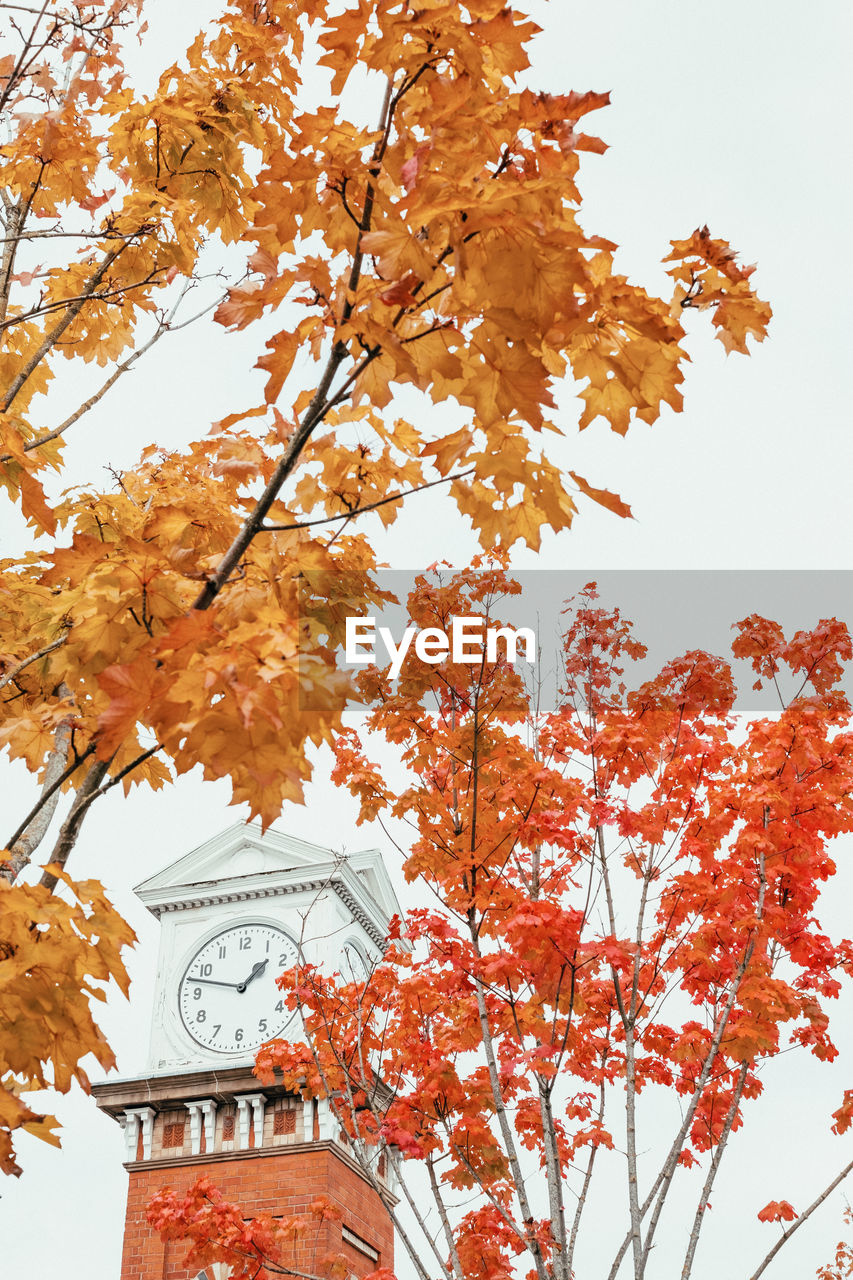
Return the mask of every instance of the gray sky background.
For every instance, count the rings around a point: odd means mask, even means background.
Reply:
[[[571,533],[545,539],[540,553],[517,552],[516,567],[593,576],[603,569],[842,570],[848,567],[850,292],[845,249],[852,197],[849,165],[851,9],[844,1],[700,4],[683,0],[539,0],[528,7],[542,25],[531,82],[550,91],[611,89],[614,103],[589,123],[612,150],[583,164],[584,225],[620,243],[619,268],[652,290],[666,287],[660,260],[669,243],[705,223],[759,267],[755,280],[775,311],[770,337],[749,359],[726,356],[706,316],[688,317],[693,331],[684,413],[634,427],[625,441],[598,425],[560,445],[560,458],[594,484],[619,491],[632,505],[636,519],[623,522],[587,502]],[[850,1078],[850,1037],[840,1062],[818,1071],[799,1054],[776,1063],[713,1201],[712,1221],[695,1274],[746,1280],[779,1229],[755,1223],[755,1210],[769,1199],[788,1198],[801,1209],[850,1156],[851,1138],[829,1138],[829,1118]],[[54,1107],[66,1126],[61,1154],[23,1136],[19,1143],[25,1175],[0,1187],[4,1274],[61,1275],[66,1280],[117,1277],[126,1183],[120,1130],[78,1093]],[[161,796],[108,797],[89,819],[71,868],[75,874],[100,877],[139,934],[131,1002],[111,998],[101,1021],[126,1075],[144,1064],[158,927],[131,895],[131,886],[243,815],[227,806],[227,788],[188,777]],[[261,383],[249,371],[263,344],[252,333],[232,336],[212,325],[193,328],[157,348],[81,428],[68,453],[73,473],[107,481],[102,466],[127,467],[152,440],[170,445],[198,437],[230,408],[250,402]],[[472,538],[441,496],[416,496],[382,547],[390,565],[407,569],[441,557],[462,565],[475,548]],[[306,808],[289,808],[278,825],[298,836],[349,851],[375,844],[389,851],[389,868],[399,883],[393,854],[380,831],[355,830],[351,805],[322,780],[322,764]],[[153,1],[140,75],[175,58],[211,9],[209,3]],[[829,1257],[839,1235],[842,1198],[838,1195],[786,1250],[770,1276],[808,1276]],[[3,809],[12,828],[25,808],[26,781],[21,772],[5,769]],[[826,904],[827,922],[848,930],[851,877],[847,869]],[[567,387],[559,405],[563,422],[575,421],[578,403]],[[578,1280],[600,1280],[593,1247]],[[1,510],[9,544],[20,536],[7,508]],[[603,1256],[612,1212],[600,1201]],[[653,1147],[655,1119],[644,1140]]]

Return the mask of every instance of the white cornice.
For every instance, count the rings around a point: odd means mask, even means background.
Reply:
[[[212,886],[199,893],[200,886],[194,886],[196,891],[190,895],[184,887],[168,898],[161,896],[158,901],[144,904],[159,919],[164,913],[177,912],[217,904],[252,902],[287,895],[317,893],[327,888],[336,894],[352,915],[378,947],[384,949],[390,919],[359,885],[351,883],[351,877],[345,877],[334,870],[331,875],[309,879],[295,879],[273,883],[242,884],[238,881],[222,882],[218,888]],[[139,893],[140,898],[145,902],[144,894]]]
[[[217,904],[258,901],[283,895],[315,893],[327,887],[338,896],[378,946],[383,944],[391,916],[400,908],[378,850],[364,850],[345,857],[337,857],[333,851],[275,831],[260,832],[259,827],[239,822],[139,884],[134,892],[155,916]],[[240,861],[252,867],[241,872]]]

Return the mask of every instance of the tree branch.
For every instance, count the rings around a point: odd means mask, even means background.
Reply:
[[[507,1115],[505,1102],[501,1090],[484,993],[484,986],[478,974],[473,974],[472,979],[475,989],[483,1046],[496,1114],[507,1157],[512,1173],[515,1190],[524,1223],[532,1226],[533,1216],[528,1198],[521,1166]],[[540,1280],[548,1280],[546,1267],[541,1248],[535,1236],[529,1230],[524,1242],[533,1259]],[[472,944],[479,958],[479,945],[475,929],[471,926]]]
[[[70,718],[65,718],[57,727],[54,736],[54,747],[47,760],[41,795],[37,803],[14,834],[8,846],[9,858],[0,868],[0,875],[12,884],[29,861],[45,835],[55,812],[58,803],[61,786],[83,761],[77,760],[69,767],[63,769],[71,741],[72,729]],[[59,691],[64,696],[70,696],[70,691],[62,684]]]
[[[142,279],[108,288],[101,292],[82,293],[73,297],[59,298],[16,315],[0,324],[0,334],[19,324],[64,310],[78,302],[84,302],[91,299],[101,302],[110,302],[118,298],[124,301],[133,290],[141,289],[152,283],[164,284],[162,277],[158,280],[162,268],[155,267],[147,276]]]
[[[210,607],[229,579],[262,526],[265,518],[282,487],[294,468],[310,436],[332,406],[337,402],[356,375],[351,376],[331,399],[327,399],[337,372],[347,353],[347,346],[339,340],[334,343],[318,386],[307,408],[302,421],[254,508],[221,561],[216,571],[208,580],[193,605],[194,610],[203,611]],[[380,118],[380,137],[373,154],[361,223],[353,256],[346,300],[342,309],[341,325],[346,323],[352,312],[354,295],[360,275],[363,260],[362,237],[370,228],[375,192],[374,186],[390,126],[390,111],[392,84],[390,77],[387,82]],[[375,357],[373,352],[360,367]]]
[[[711,1072],[742,981],[754,951],[758,927],[763,919],[766,887],[765,853],[761,850],[758,861],[759,887],[756,914],[756,922],[735,975],[732,986],[684,1118],[665,1162],[641,1210],[644,1216],[657,1194],[657,1202],[653,1211],[644,1248],[644,1266],[647,1261],[655,1232],[677,1165],[679,1154]],[[763,823],[765,831],[769,822],[768,811],[765,805]]]
[[[681,1124],[666,1159],[640,1209],[642,1219],[658,1196],[644,1251],[646,1260],[658,1220],[677,1166],[678,1157],[709,1078],[744,975],[755,947],[755,931],[753,931],[741,961],[734,975],[733,983],[689,1103]],[[766,886],[766,878],[763,852],[759,860],[759,894],[757,910],[757,925],[762,921]],[[607,1280],[615,1280],[619,1267],[632,1238],[630,1231],[624,1239],[608,1274]]]
[[[427,1161],[428,1172],[433,1199],[438,1211],[451,1263],[453,1274],[456,1280],[463,1280],[463,1273],[453,1232],[435,1172],[433,1160],[431,1156]]]
[[[83,763],[94,753],[96,745],[93,741],[60,775],[53,780],[49,786],[46,782],[42,795],[15,832],[7,846],[9,850],[13,850],[18,841],[27,830],[28,826],[40,812],[44,806]]]
[[[128,371],[138,359],[155,345],[166,332],[174,333],[199,319],[220,304],[220,298],[176,326],[171,325],[171,321],[188,289],[189,285],[182,292],[176,303],[167,316],[158,323],[158,327],[149,339],[121,363],[94,394],[90,397],[73,413],[55,428],[23,445],[24,452],[32,451],[61,436],[73,425],[96,405],[124,373]],[[12,454],[0,455],[0,463],[10,461]]]
[[[749,1280],[757,1280],[764,1272],[783,1246],[791,1237],[808,1219],[811,1215],[849,1174],[853,1169],[853,1161],[850,1161],[825,1189],[799,1217],[784,1231],[774,1247],[770,1250],[756,1270],[752,1274]]]
[[[67,817],[61,828],[49,862],[50,866],[63,869],[74,845],[86,812],[109,768],[112,757],[107,761],[96,760],[87,773],[80,787]],[[45,869],[39,883],[52,892],[58,882],[58,876]]]
[[[572,1275],[572,1264],[581,1220],[587,1201],[587,1197],[592,1178],[594,1165],[598,1150],[598,1144],[592,1144],[582,1186],[575,1212],[568,1244],[567,1263],[568,1274]],[[602,1077],[599,1083],[599,1106],[597,1120],[598,1125],[602,1126],[605,1108],[605,1094],[604,1071],[606,1056],[606,1050],[602,1055]]]
[[[545,1081],[539,1077],[539,1100],[549,1204],[549,1215],[555,1251],[552,1267],[555,1280],[571,1280],[571,1272],[567,1246],[565,1211],[560,1163],[550,1091],[545,1086]]]
[[[388,496],[382,499],[347,512],[343,512],[336,515],[295,523],[278,525],[263,524],[258,532],[292,531],[329,523],[338,520],[348,521],[361,515],[375,510],[390,503],[398,501],[444,483],[449,483],[472,474],[476,470],[472,467],[465,471],[437,479]]]
[[[10,683],[25,669],[30,665],[61,646],[67,638],[68,630],[58,638],[22,660],[0,678],[0,691]],[[8,460],[0,457],[0,462]]]
[[[76,841],[83,820],[91,804],[119,783],[131,772],[161,749],[159,741],[155,746],[143,752],[111,778],[105,785],[101,783],[116,755],[105,761],[97,760],[86,775],[59,835],[48,865],[64,867]],[[55,888],[58,878],[49,870],[44,871],[40,883],[51,891]]]
[[[7,102],[16,84],[21,78],[25,65],[26,56],[32,47],[37,30],[48,6],[49,0],[44,0],[40,10],[30,9],[25,11],[37,13],[36,20],[33,24],[29,37],[25,38],[21,52],[7,80],[6,86],[0,98],[0,111],[4,110]]]
[[[12,233],[4,242],[3,254],[0,263],[0,325],[4,322],[7,313],[11,282],[11,278],[17,246],[19,239],[18,233],[21,225],[21,209],[19,204],[12,204],[8,211],[6,227]]]
[[[2,411],[8,410],[21,389],[44,358],[79,313],[85,303],[98,286],[111,265],[120,256],[130,241],[123,241],[122,244],[107,253],[99,266],[90,278],[81,294],[70,304],[61,319],[45,337],[37,350],[12,382],[2,404]]]
[[[748,1070],[748,1064],[745,1060],[741,1065],[722,1133],[715,1149],[697,1206],[684,1263],[681,1280],[689,1280],[701,1229],[705,1219],[705,1212],[709,1205],[709,1197],[736,1117]]]

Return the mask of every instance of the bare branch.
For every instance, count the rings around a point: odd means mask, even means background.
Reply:
[[[24,40],[22,49],[16,63],[7,79],[7,84],[0,97],[0,112],[4,109],[11,93],[15,85],[19,80],[23,72],[26,62],[26,58],[32,48],[38,28],[48,6],[49,0],[44,0],[40,10],[26,10],[37,14],[29,36]]]
[[[463,1274],[455,1239],[439,1184],[436,1176],[433,1158],[430,1157],[427,1161],[428,1172],[433,1199],[438,1211],[446,1244],[451,1261],[452,1271],[457,1280],[463,1280]],[[445,1270],[443,1264],[441,1270]]]
[[[126,233],[111,227],[95,228],[85,231],[71,231],[61,230],[57,227],[46,229],[28,229],[19,231],[16,235],[0,237],[0,245],[7,243],[11,240],[15,242],[43,239],[52,239],[65,238],[104,241],[115,239],[132,240],[139,234],[138,230]],[[0,198],[4,193],[0,192]]]
[[[74,846],[81,825],[86,812],[108,770],[111,759],[105,761],[96,760],[87,773],[78,791],[74,802],[60,831],[49,861],[51,867],[63,868]],[[53,892],[58,882],[58,877],[50,871],[45,870],[39,883]]]
[[[587,1198],[592,1178],[595,1161],[598,1150],[598,1143],[591,1146],[582,1186],[575,1210],[568,1246],[566,1266],[570,1276],[572,1272],[572,1264],[582,1216],[587,1203]],[[605,1103],[604,1063],[606,1052],[602,1054],[602,1077],[599,1084],[599,1106],[597,1120],[599,1127],[603,1122]]]
[[[7,313],[12,273],[17,245],[19,238],[17,234],[21,224],[21,210],[19,204],[10,204],[7,212],[6,227],[12,233],[4,242],[3,254],[0,263],[0,323],[4,322]]]
[[[720,1138],[716,1146],[697,1206],[684,1263],[681,1280],[689,1280],[701,1230],[709,1203],[710,1194],[737,1114],[748,1071],[748,1064],[745,1060],[741,1066],[733,1093],[731,1102]]]
[[[91,804],[120,782],[130,773],[161,749],[162,744],[158,744],[142,753],[110,779],[105,785],[101,785],[115,756],[105,761],[97,760],[90,769],[79,790],[67,818],[61,829],[49,863],[50,867],[64,867],[76,841],[83,820]],[[44,871],[40,883],[51,890],[57,885],[57,877],[49,870]]]
[[[562,1186],[562,1176],[552,1104],[551,1093],[545,1086],[545,1081],[539,1078],[539,1099],[549,1203],[551,1231],[555,1247],[553,1270],[555,1280],[572,1280],[567,1245],[565,1211]]]
[[[811,1215],[828,1197],[853,1170],[853,1161],[850,1161],[802,1214],[784,1231],[774,1247],[770,1250],[756,1270],[752,1274],[749,1280],[758,1280],[773,1260],[783,1246],[800,1227],[808,1220]]]
[[[93,741],[81,755],[77,756],[67,768],[48,785],[46,781],[42,794],[13,835],[7,847],[10,851],[15,849],[18,841],[24,834],[29,826],[39,814],[44,806],[52,799],[62,786],[85,761],[94,753],[96,745]]]
[[[451,1273],[439,1253],[434,1240],[428,1229],[404,1174],[400,1172],[398,1155],[389,1149],[388,1156],[397,1177],[398,1183],[411,1213],[428,1245],[445,1280],[451,1280]],[[451,1232],[450,1249],[454,1275],[457,1280],[461,1280],[460,1272],[456,1270],[458,1266],[458,1258]],[[443,1202],[438,1196],[436,1203],[442,1222],[446,1219]],[[419,1255],[417,1265],[421,1275],[425,1275],[425,1269],[420,1263]],[[429,1169],[431,1184],[434,1180],[434,1171],[430,1162]],[[411,1254],[414,1244],[410,1241],[407,1251]]]

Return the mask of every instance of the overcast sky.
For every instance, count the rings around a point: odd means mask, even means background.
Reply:
[[[584,225],[620,243],[619,269],[652,290],[666,287],[660,261],[669,243],[705,223],[758,266],[756,285],[775,310],[769,339],[749,358],[726,356],[706,316],[694,315],[683,414],[636,426],[624,441],[599,424],[561,445],[561,459],[596,485],[618,490],[632,505],[636,519],[623,522],[587,503],[571,533],[545,539],[541,553],[519,552],[518,568],[593,573],[605,569],[848,569],[851,294],[845,252],[851,205],[849,153],[851,10],[844,1],[701,4],[675,0],[556,0],[528,6],[542,25],[531,82],[551,91],[610,89],[613,103],[589,124],[612,148],[583,162]],[[24,1136],[19,1143],[25,1177],[2,1186],[4,1274],[117,1278],[126,1181],[120,1130],[76,1094],[55,1107],[66,1126],[61,1154]],[[227,807],[228,789],[189,777],[161,796],[107,797],[89,818],[70,870],[78,876],[100,876],[138,933],[132,1003],[111,999],[102,1021],[126,1076],[143,1067],[158,928],[133,897],[130,887],[243,815]],[[746,1213],[758,1180],[769,1198],[788,1198],[801,1208],[849,1155],[850,1141],[826,1138],[829,1114],[852,1081],[842,1064],[818,1073],[792,1055],[772,1068],[777,1102],[766,1099],[754,1109],[754,1134],[740,1142],[712,1213],[726,1231],[704,1245],[697,1276],[746,1277],[775,1237]],[[106,481],[102,466],[130,467],[144,445],[192,440],[260,385],[250,370],[261,344],[250,333],[231,337],[211,324],[160,344],[81,430],[68,452],[74,474]],[[438,496],[415,497],[382,549],[390,564],[411,568],[441,557],[462,565],[475,547],[471,536]],[[386,847],[392,877],[397,868],[381,832],[354,829],[351,806],[322,780],[322,764],[306,808],[289,808],[279,827],[335,849]],[[212,7],[207,3],[158,0],[149,6],[149,36],[139,74],[174,58]],[[786,1251],[772,1276],[808,1276],[830,1255],[840,1229],[839,1198]],[[15,827],[22,808],[21,775],[6,769],[6,826]],[[561,421],[572,423],[579,404],[568,387],[560,401]],[[846,908],[837,891],[828,913],[842,927]],[[591,1269],[578,1280],[601,1280]]]

